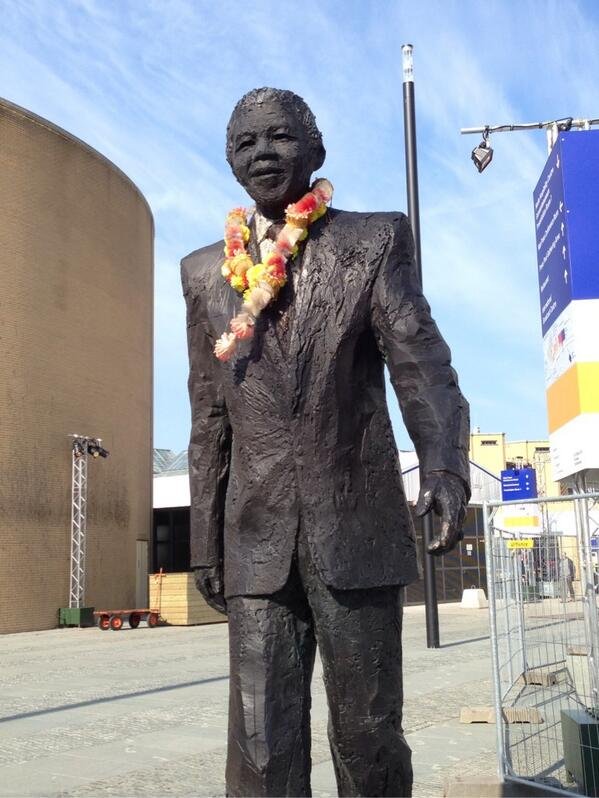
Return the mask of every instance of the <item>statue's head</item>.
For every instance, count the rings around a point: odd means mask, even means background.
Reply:
[[[226,157],[236,178],[255,202],[259,210],[271,218],[281,218],[287,205],[298,200],[309,188],[311,175],[323,165],[326,153],[314,115],[303,99],[290,91],[270,88],[258,88],[245,94],[234,108],[227,129]]]

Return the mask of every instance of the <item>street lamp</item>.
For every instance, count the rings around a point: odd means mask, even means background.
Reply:
[[[568,131],[575,127],[581,130],[588,130],[595,125],[599,125],[599,119],[574,119],[573,116],[550,121],[529,123],[502,124],[493,126],[487,125],[460,129],[461,134],[482,134],[483,138],[480,144],[472,150],[471,158],[480,174],[490,164],[493,157],[493,150],[488,142],[490,133],[509,132],[538,129],[546,129],[548,151],[551,151],[557,139],[558,132]]]

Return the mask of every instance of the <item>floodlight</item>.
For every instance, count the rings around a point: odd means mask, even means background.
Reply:
[[[87,452],[93,457],[97,459],[99,457],[106,458],[109,456],[109,452],[101,446],[101,439],[89,439],[87,446]]]
[[[91,439],[88,443],[87,450],[88,454],[92,455],[92,457],[97,458],[100,456],[100,443],[95,439]]]
[[[493,156],[493,150],[490,145],[488,138],[488,133],[486,130],[483,134],[483,139],[479,145],[473,149],[471,157],[479,173],[481,173],[491,163]]]

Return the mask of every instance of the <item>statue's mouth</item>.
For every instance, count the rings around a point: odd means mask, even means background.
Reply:
[[[283,173],[285,171],[280,168],[274,167],[262,167],[256,169],[252,171],[251,176],[252,178],[263,177],[280,177]]]

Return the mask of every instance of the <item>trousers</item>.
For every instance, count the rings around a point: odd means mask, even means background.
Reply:
[[[329,711],[328,733],[339,796],[410,796],[412,787],[411,753],[402,731],[402,652],[401,645],[402,605],[400,586],[360,590],[335,590],[324,584],[310,554],[308,544],[300,530],[295,557],[287,583],[279,592],[268,596],[232,597],[227,603],[229,625],[230,669],[229,727],[226,773],[227,796],[310,796],[310,731],[311,683],[317,643],[321,659]]]

